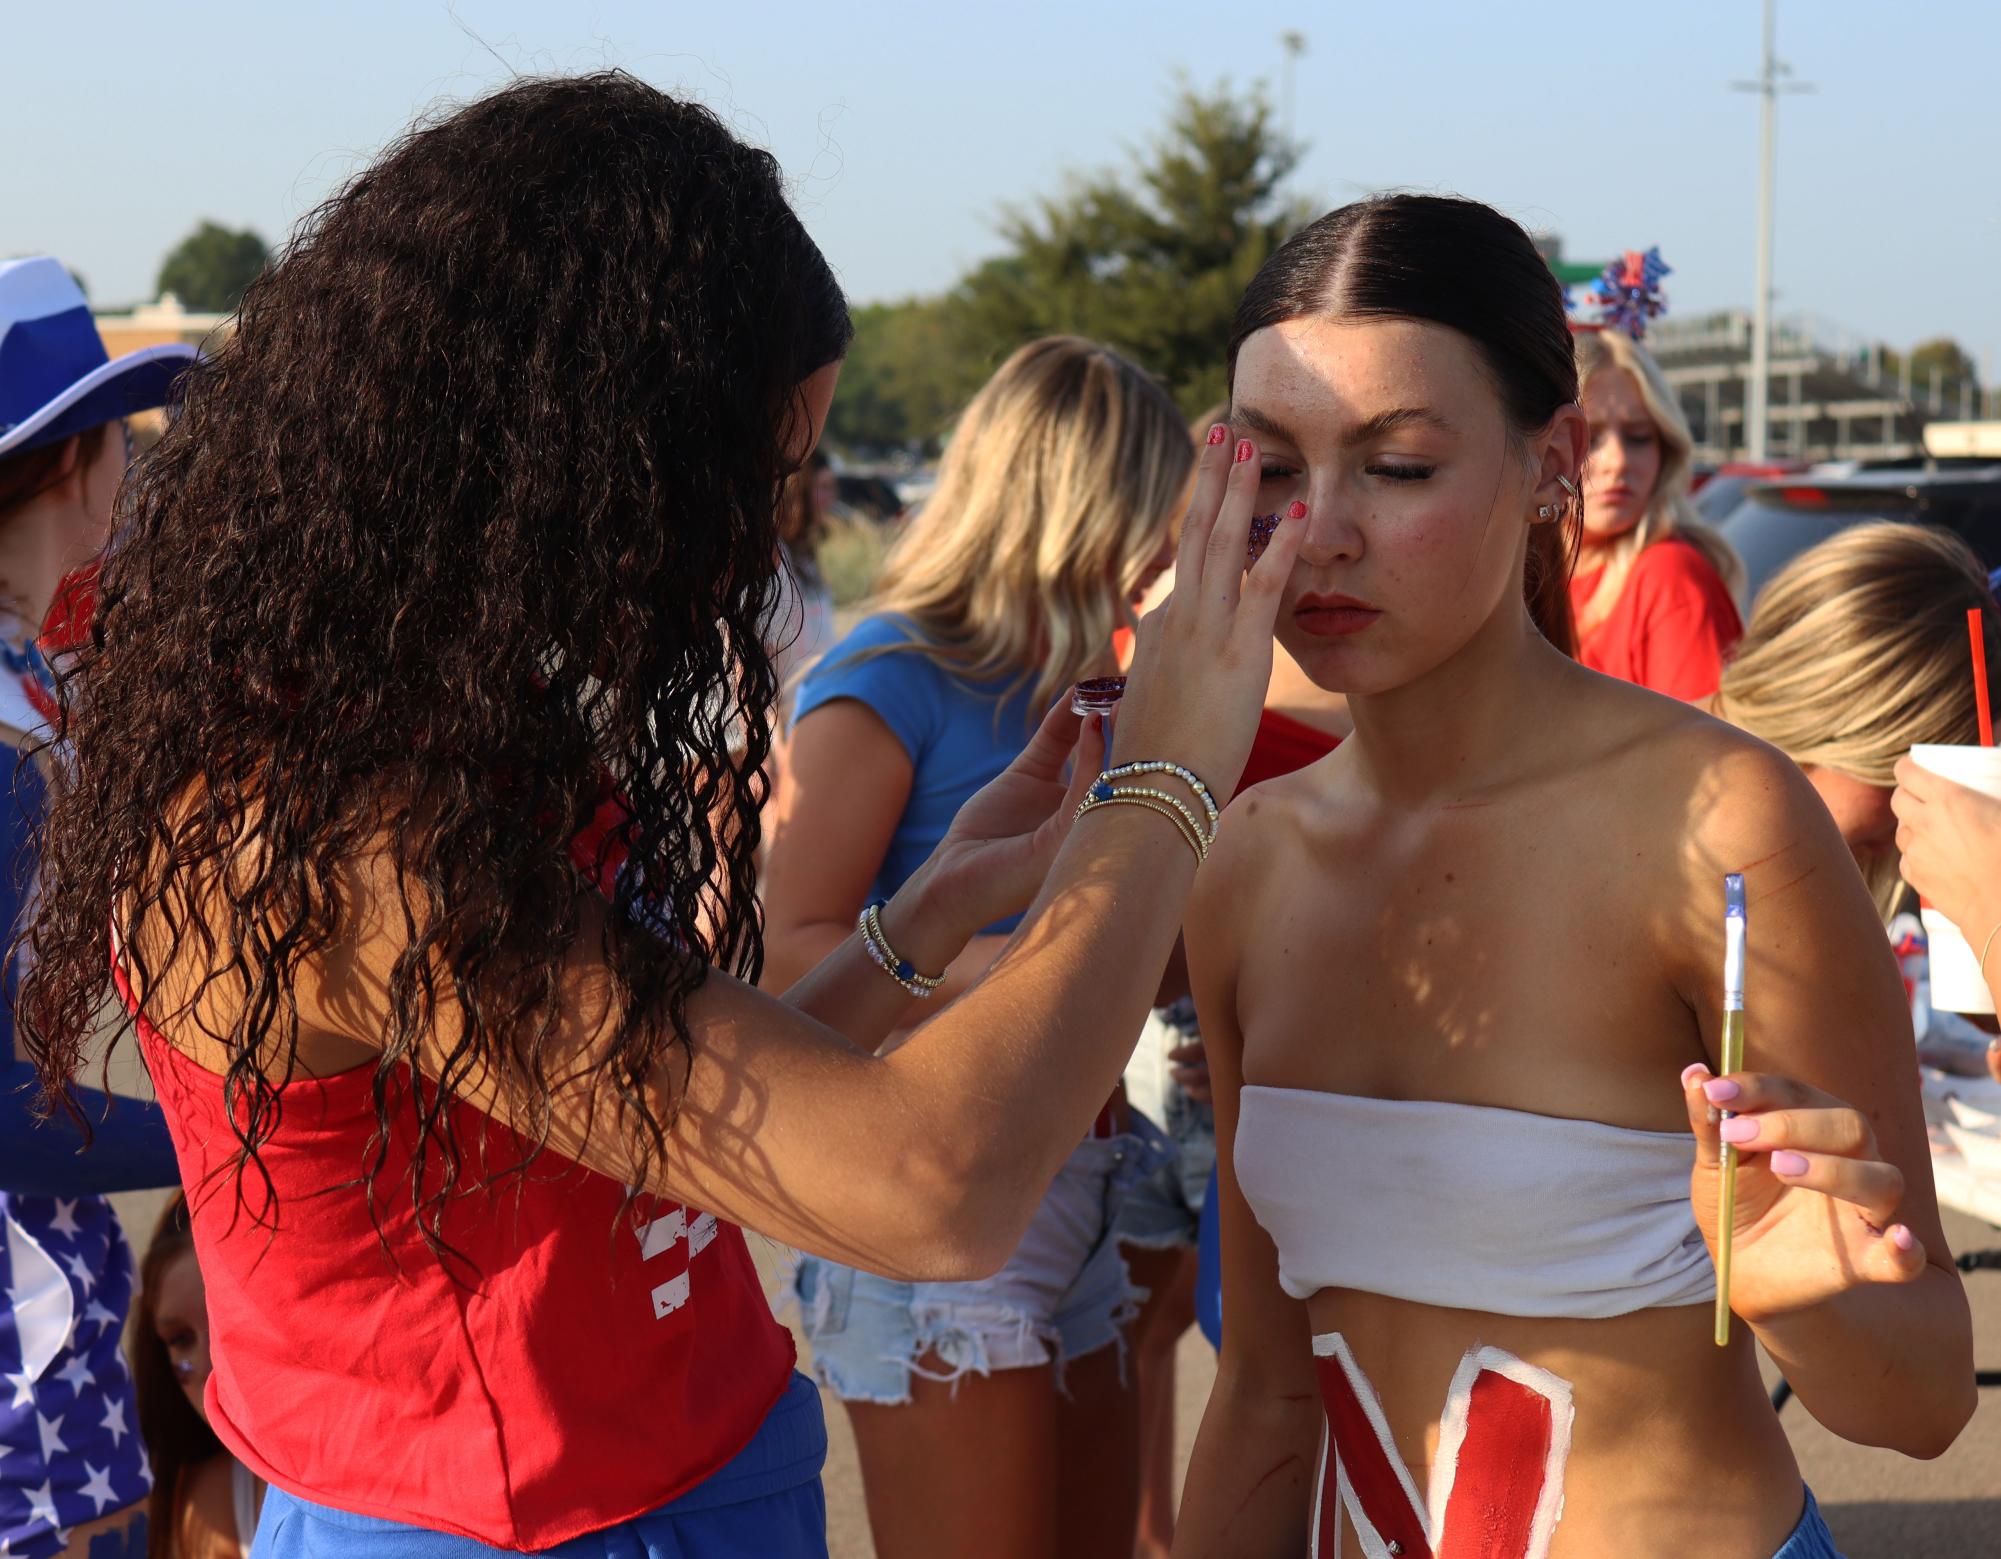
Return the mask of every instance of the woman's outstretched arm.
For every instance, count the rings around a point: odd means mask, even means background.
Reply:
[[[870,1055],[797,1007],[717,975],[688,1001],[689,1050],[673,1049],[648,1083],[646,1103],[670,1134],[646,1187],[822,1255],[909,1278],[973,1277],[995,1269],[1017,1242],[1036,1203],[1120,1075],[1172,944],[1194,876],[1194,855],[1168,821],[1134,806],[1101,807],[1070,829],[1019,932],[985,977],[887,1056]],[[1304,526],[1289,523],[1251,571],[1243,570],[1259,461],[1250,444],[1208,447],[1182,536],[1176,596],[1144,625],[1113,755],[1120,760],[1170,758],[1221,785],[1243,768],[1268,678],[1273,617]],[[562,978],[555,1050],[564,1058],[546,1119],[552,1146],[611,1176],[630,1172],[615,1089],[602,1062],[615,1017],[593,926],[586,924]],[[377,1043],[386,1026],[388,978],[406,934],[388,866],[356,862],[345,885],[350,933],[296,983],[303,1018],[355,1046]],[[913,961],[933,930],[963,939],[981,921],[958,918],[977,897],[966,880],[1048,840],[1040,828],[1024,839],[951,838],[892,908]],[[540,1124],[514,1088],[484,1074],[460,1088],[467,1100],[510,1124]],[[456,1034],[443,1001],[422,1064],[440,1071]],[[861,1026],[823,991],[816,1004],[845,1028]],[[863,972],[851,946],[843,987]]]

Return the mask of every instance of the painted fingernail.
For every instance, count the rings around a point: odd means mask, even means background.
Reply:
[[[1705,1077],[1709,1075],[1709,1070],[1705,1063],[1699,1062],[1692,1064],[1684,1069],[1681,1074],[1681,1081],[1685,1091],[1697,1077]]]
[[[1719,1128],[1719,1136],[1723,1141],[1735,1144],[1745,1144],[1756,1140],[1760,1134],[1759,1121],[1754,1117],[1738,1116],[1722,1122]]]
[[[1773,1172],[1782,1177],[1801,1177],[1807,1173],[1809,1168],[1808,1160],[1802,1155],[1791,1151],[1780,1151],[1771,1155],[1770,1166]]]
[[[1228,437],[1228,429],[1226,425],[1220,423],[1212,426],[1208,433],[1207,440],[1208,445],[1213,447],[1224,443]]]
[[[1239,441],[1236,447],[1235,458],[1237,463],[1247,462],[1251,457],[1253,452],[1253,445],[1247,438]]]
[[[1743,1088],[1735,1081],[1725,1078],[1716,1078],[1704,1084],[1703,1089],[1705,1096],[1711,1103],[1721,1105],[1740,1097]]]
[[[1301,501],[1296,500],[1288,506],[1287,517],[1293,520],[1299,520],[1305,518],[1307,513],[1307,506]]]
[[[1913,1233],[1907,1227],[1900,1225],[1893,1228],[1890,1232],[1890,1237],[1893,1242],[1900,1250],[1908,1252],[1914,1248],[1916,1242]]]

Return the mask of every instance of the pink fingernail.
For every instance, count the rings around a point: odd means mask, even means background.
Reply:
[[[1723,1122],[1719,1128],[1719,1137],[1726,1142],[1740,1145],[1755,1141],[1760,1134],[1759,1123],[1755,1117],[1737,1116]]]
[[[1782,1177],[1800,1177],[1805,1175],[1810,1167],[1808,1161],[1803,1155],[1790,1151],[1779,1151],[1771,1156],[1770,1164],[1774,1173]]]
[[[1238,464],[1248,461],[1251,457],[1253,452],[1253,444],[1247,439],[1239,441],[1236,448],[1235,459]]]
[[[1287,514],[1289,519],[1298,520],[1305,518],[1307,513],[1307,507],[1303,501],[1296,500],[1288,507]]]
[[[1216,446],[1225,442],[1228,436],[1228,429],[1226,425],[1220,423],[1212,426],[1207,437],[1208,446]]]
[[[1697,1062],[1683,1069],[1681,1076],[1682,1085],[1685,1091],[1695,1079],[1709,1074],[1709,1070],[1705,1063]]]
[[[1741,1086],[1735,1081],[1725,1078],[1718,1078],[1703,1084],[1704,1095],[1711,1103],[1721,1105],[1739,1097],[1742,1092]]]
[[[1913,1249],[1916,1243],[1914,1234],[1906,1227],[1900,1225],[1891,1229],[1890,1236],[1893,1242],[1899,1249],[1907,1252]]]

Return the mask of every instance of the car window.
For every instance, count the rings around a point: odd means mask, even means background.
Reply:
[[[1879,511],[1857,508],[1824,509],[1800,508],[1772,503],[1753,497],[1736,508],[1718,528],[1744,562],[1747,578],[1737,604],[1747,619],[1760,589],[1793,557],[1844,529],[1872,521],[1910,517],[1893,512],[1890,505]]]
[[[1720,525],[1742,502],[1750,485],[1749,479],[1739,476],[1719,475],[1712,478],[1693,498],[1694,505],[1704,522],[1712,526]]]
[[[1943,495],[1926,506],[1926,519],[1947,526],[1964,539],[1984,565],[1991,570],[2001,566],[2001,489],[1994,492],[1960,492]]]

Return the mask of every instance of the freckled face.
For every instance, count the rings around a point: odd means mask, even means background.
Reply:
[[[1277,637],[1303,670],[1324,689],[1361,694],[1384,692],[1417,679],[1451,658],[1499,611],[1520,612],[1522,572],[1532,500],[1530,473],[1510,436],[1501,403],[1471,341],[1447,327],[1414,321],[1301,318],[1266,328],[1245,339],[1236,364],[1231,415],[1236,433],[1256,438],[1264,456],[1257,514],[1283,513],[1296,499],[1308,504],[1307,534],[1278,615]]]

